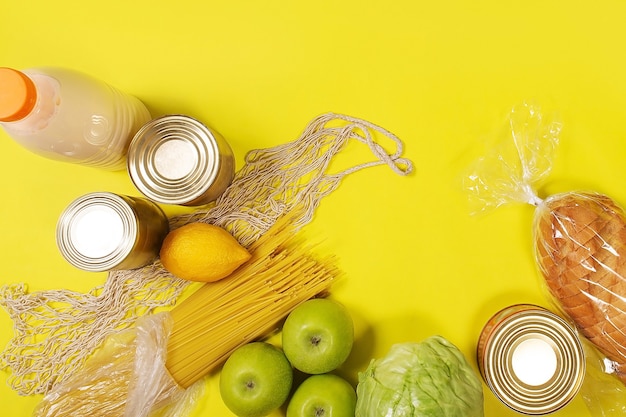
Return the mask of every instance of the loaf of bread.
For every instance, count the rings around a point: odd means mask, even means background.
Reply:
[[[552,196],[539,205],[535,215],[535,248],[538,263],[549,291],[565,314],[573,321],[581,333],[589,340],[609,359],[615,363],[615,373],[626,384],[626,217],[624,211],[609,196],[593,193],[566,193]]]

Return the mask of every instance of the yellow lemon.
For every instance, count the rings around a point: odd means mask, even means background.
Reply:
[[[160,258],[164,268],[174,275],[180,278],[193,281],[212,282],[226,277],[251,257],[250,253],[226,230],[218,226],[200,222],[187,224],[170,232],[164,240],[160,252]]]

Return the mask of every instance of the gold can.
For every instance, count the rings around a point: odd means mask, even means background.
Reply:
[[[494,315],[485,325],[480,335],[477,348],[477,360],[481,375],[492,392],[506,405],[517,412],[530,415],[545,415],[560,409],[570,402],[577,394],[583,382],[585,373],[585,358],[582,344],[575,330],[569,323],[559,316],[542,307],[530,304],[519,304],[505,308]]]
[[[165,214],[158,205],[147,199],[105,192],[96,192],[81,196],[68,205],[61,215],[57,223],[56,236],[57,245],[64,258],[75,267],[83,270],[97,272],[126,269],[132,269],[144,266],[154,260],[158,255],[162,242],[169,230],[169,222]]]
[[[148,122],[136,133],[129,146],[127,162],[129,175],[136,188],[144,195],[157,203],[191,206],[205,205],[215,200],[223,193],[233,180],[235,172],[235,165],[233,153],[229,145],[221,135],[196,119],[183,115],[166,115]]]

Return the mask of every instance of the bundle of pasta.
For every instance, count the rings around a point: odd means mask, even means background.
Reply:
[[[277,221],[265,234],[249,247],[252,257],[231,275],[217,282],[206,283],[170,311],[142,318],[135,328],[108,340],[104,347],[87,362],[81,371],[49,392],[35,411],[35,415],[41,417],[65,416],[80,417],[139,417],[151,415],[156,411],[163,410],[161,415],[185,415],[179,409],[192,406],[194,383],[212,371],[216,370],[237,347],[270,334],[295,307],[307,299],[326,294],[338,271],[330,258],[318,259],[296,234],[292,216],[286,216]]]
[[[583,335],[614,363],[614,370],[619,378],[626,384],[626,219],[623,209],[607,196],[594,193],[566,193],[550,197],[538,207],[535,216],[535,244],[537,259],[548,289],[566,315],[571,318]]]
[[[542,276],[543,287],[549,299],[558,311],[577,327],[582,340],[596,358],[599,351],[604,357],[601,362],[588,364],[603,375],[616,375],[615,384],[602,382],[602,389],[593,388],[594,393],[623,392],[626,381],[626,217],[622,208],[608,196],[593,192],[567,192],[550,196],[544,199],[539,197],[536,191],[540,183],[550,172],[561,129],[560,123],[546,122],[538,108],[526,104],[513,109],[509,119],[511,136],[494,148],[492,152],[477,160],[465,177],[466,187],[481,212],[510,202],[523,202],[535,206],[533,233],[535,257]],[[609,407],[626,412],[626,405],[618,404]],[[598,403],[597,398],[585,397],[588,406],[592,402]]]

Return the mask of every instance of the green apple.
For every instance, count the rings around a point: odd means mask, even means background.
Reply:
[[[331,299],[323,298],[307,300],[295,308],[288,316],[282,328],[282,348],[292,366],[302,372],[309,374],[320,374],[330,372],[342,364],[348,357],[352,349],[354,338],[354,327],[352,319],[347,309],[341,304]]]
[[[286,413],[286,417],[354,417],[357,398],[354,388],[344,379],[334,374],[319,374],[310,376],[299,385],[288,404]]]
[[[293,382],[293,369],[282,350],[269,343],[263,342],[253,342],[242,346],[233,352],[223,366],[220,377],[219,386],[222,399],[225,405],[235,414],[240,417],[260,417],[268,414],[282,405],[288,398]]]

